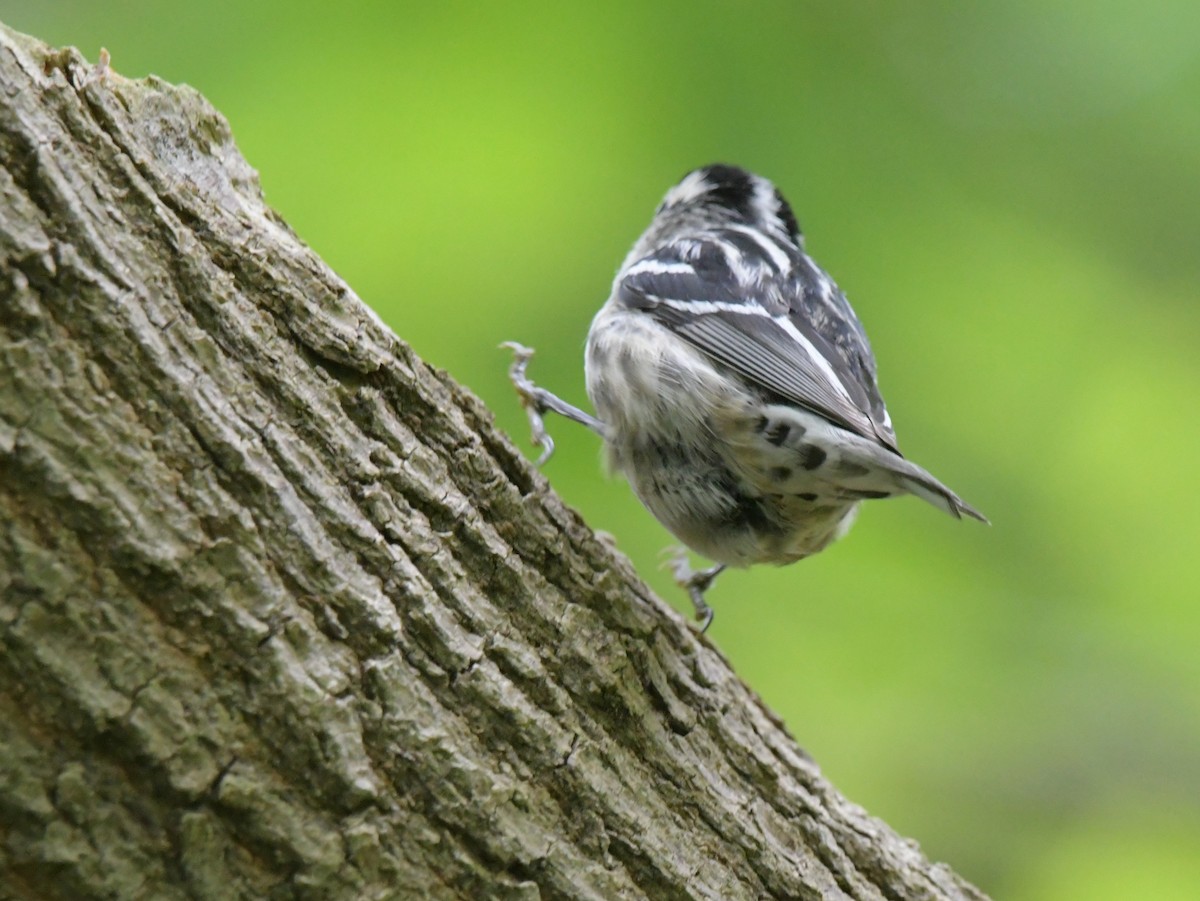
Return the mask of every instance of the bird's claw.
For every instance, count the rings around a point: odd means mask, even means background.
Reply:
[[[711,624],[715,615],[713,610],[704,599],[704,595],[721,572],[727,567],[722,563],[699,571],[692,569],[685,547],[667,548],[664,553],[669,555],[664,565],[669,568],[678,586],[686,591],[694,607],[696,620],[701,623],[697,633],[703,634]]]
[[[502,342],[500,347],[511,350],[515,356],[509,370],[510,380],[517,392],[531,428],[531,440],[534,446],[543,449],[534,465],[540,468],[551,458],[555,449],[554,442],[546,430],[543,414],[547,408],[543,396],[545,392],[534,384],[526,374],[526,368],[534,352],[533,349],[514,341]]]

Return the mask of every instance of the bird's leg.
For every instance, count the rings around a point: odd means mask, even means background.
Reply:
[[[535,385],[527,376],[525,371],[534,350],[515,342],[506,342],[499,346],[513,351],[514,359],[509,371],[510,379],[517,391],[530,423],[532,443],[543,450],[535,465],[539,467],[545,464],[553,454],[555,445],[545,428],[543,414],[548,411],[556,413],[587,427],[601,436],[605,436],[605,425],[593,416],[564,401],[548,391]]]
[[[714,618],[714,612],[704,599],[704,595],[721,572],[726,568],[726,564],[720,564],[698,571],[692,569],[685,548],[679,547],[667,551],[672,555],[668,562],[677,585],[686,591],[694,606],[696,620],[701,623],[698,634],[704,634]]]
[[[555,446],[545,427],[543,415],[547,411],[554,412],[585,426],[603,437],[606,433],[604,425],[600,420],[533,383],[526,374],[526,368],[534,350],[516,342],[506,342],[499,346],[513,351],[514,359],[509,371],[510,378],[519,396],[530,423],[532,444],[544,450],[535,464],[539,467],[546,463],[553,454]]]

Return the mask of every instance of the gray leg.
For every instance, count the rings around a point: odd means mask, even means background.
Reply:
[[[726,564],[718,564],[706,569],[696,571],[691,568],[685,548],[679,547],[668,550],[672,555],[669,564],[676,583],[687,592],[694,606],[696,620],[702,623],[699,629],[700,635],[705,632],[714,618],[714,612],[704,599],[704,594],[711,586],[717,576],[726,568]]]
[[[605,428],[603,423],[591,415],[562,400],[548,391],[535,385],[526,375],[525,371],[534,350],[515,342],[506,342],[499,346],[513,351],[514,359],[509,371],[510,379],[517,391],[530,423],[533,444],[543,450],[535,465],[540,467],[548,461],[554,452],[554,443],[545,428],[543,414],[548,411],[556,413],[584,425],[604,438]]]

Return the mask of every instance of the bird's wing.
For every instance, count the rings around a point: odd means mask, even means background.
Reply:
[[[746,229],[728,229],[701,237],[677,240],[628,265],[618,277],[615,297],[624,307],[645,312],[718,363],[785,400],[811,410],[837,424],[898,453],[895,434],[876,384],[874,360],[863,329],[847,300],[830,278],[802,251]]]

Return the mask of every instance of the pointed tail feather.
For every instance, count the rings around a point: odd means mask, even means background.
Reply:
[[[909,461],[898,458],[899,465],[893,464],[892,469],[901,488],[954,516],[960,518],[967,516],[986,524],[990,524],[986,517],[927,472]]]

